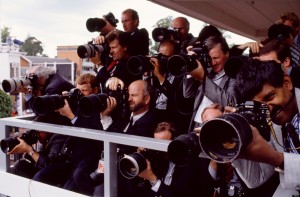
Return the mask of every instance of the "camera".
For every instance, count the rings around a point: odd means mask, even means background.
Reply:
[[[208,50],[205,44],[201,43],[195,43],[194,45],[193,43],[193,47],[191,50],[195,52],[197,54],[189,55],[185,55],[183,54],[179,55],[175,55],[169,58],[168,65],[168,69],[171,74],[175,76],[183,76],[183,75],[192,71],[199,66],[196,61],[196,60],[200,61],[200,62],[204,69],[211,67],[211,58],[208,53]]]
[[[225,163],[230,162],[236,159],[246,148],[252,139],[252,131],[250,125],[256,127],[262,136],[268,141],[270,140],[270,136],[271,122],[270,113],[267,105],[252,101],[248,101],[242,104],[238,104],[235,106],[237,110],[236,113],[225,114],[221,116],[208,121],[204,123],[202,127],[200,132],[199,141],[201,148],[206,155],[211,159],[219,163]]]
[[[198,65],[196,61],[196,55],[187,55],[181,54],[183,55],[174,55],[168,59],[168,69],[169,73],[177,77],[183,76],[185,74],[190,72],[198,67]]]
[[[178,30],[174,29],[171,29],[162,27],[158,27],[158,28],[153,29],[152,33],[152,37],[154,41],[159,42],[161,42],[167,40],[173,40],[178,43],[180,42],[180,38],[179,35]]]
[[[144,55],[133,56],[128,59],[127,66],[129,72],[133,75],[141,75],[145,72],[149,72],[153,70],[154,68],[150,61],[150,58],[152,57],[158,59],[161,65],[161,69],[162,73],[165,73],[167,69],[167,67],[168,57],[160,53],[152,55],[151,57],[142,56]]]
[[[88,58],[95,57],[96,53],[97,51],[99,55],[99,56],[104,52],[109,52],[109,46],[107,44],[103,44],[99,45],[93,44],[93,41],[91,41],[87,44],[78,46],[77,51],[78,56],[81,58]]]
[[[2,83],[3,90],[6,92],[12,92],[20,90],[22,86],[34,86],[37,82],[38,76],[34,74],[30,74],[29,76],[23,77],[19,79],[14,78],[6,79],[3,80]]]
[[[63,107],[65,104],[64,100],[67,99],[71,108],[73,109],[77,106],[79,99],[83,96],[78,88],[72,88],[67,94],[63,95],[56,95],[58,94],[52,95],[47,95],[39,96],[34,99],[33,106],[33,112],[38,115],[43,115],[54,111],[58,109]]]
[[[180,135],[172,141],[170,143],[167,150],[169,158],[173,163],[177,165],[182,167],[186,166],[194,159],[198,157],[201,151],[199,143],[199,138],[197,134],[198,133],[192,132],[191,133],[185,134]]]
[[[8,138],[2,139],[0,143],[1,143],[1,150],[5,153],[10,152],[14,147],[20,143],[18,139],[15,137],[10,137]],[[38,140],[37,135],[37,131],[35,130],[29,130],[21,135],[20,138],[24,140],[28,145],[32,145],[36,143],[37,143]]]
[[[157,167],[159,167],[156,163],[161,157],[159,151],[156,151],[147,149],[144,151],[136,152],[126,155],[126,154],[120,159],[119,160],[118,165],[120,173],[126,178],[128,179],[132,179],[138,175],[141,172],[147,168],[147,164],[146,160],[147,158],[150,162],[153,170],[156,171]]]
[[[117,90],[113,91],[109,91],[105,93],[95,94],[87,96],[80,98],[79,103],[79,109],[81,113],[85,116],[91,116],[95,113],[99,113],[106,109],[107,107],[107,98],[110,97],[115,97],[118,105],[122,105],[126,103],[128,99],[128,93],[127,89],[121,90],[119,87]]]
[[[86,22],[86,29],[87,27],[88,31],[93,32],[100,32],[105,25],[107,24],[105,20],[100,18],[96,18],[96,17],[94,18],[89,18]]]

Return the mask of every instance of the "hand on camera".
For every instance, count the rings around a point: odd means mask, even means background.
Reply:
[[[108,116],[109,116],[114,109],[116,108],[117,104],[117,102],[115,98],[113,97],[108,97],[107,100],[107,105],[106,109],[101,112],[100,111],[100,115],[101,117]]]
[[[64,103],[65,101],[65,105],[61,108],[57,110],[56,111],[60,113],[62,115],[70,119],[71,121],[75,116],[72,111],[67,100],[65,98]]]
[[[161,71],[161,66],[159,60],[156,58],[150,58],[150,62],[153,66],[154,70],[153,68],[153,73],[158,79],[160,83],[163,83],[165,79],[165,77],[161,73],[160,69]]]
[[[120,86],[121,90],[125,89],[124,88],[124,82],[120,79],[116,77],[112,77],[110,78],[109,78],[106,84],[106,88],[107,87],[111,90],[115,91],[116,89],[117,91]]]
[[[240,154],[240,158],[247,159],[245,160],[250,160],[265,163],[267,163],[276,167],[280,165],[283,161],[283,154],[275,150],[260,134],[256,127],[251,126],[252,134],[253,135],[252,140],[248,145],[245,151],[244,151]]]
[[[18,139],[20,143],[13,148],[10,152],[7,152],[7,154],[17,154],[26,153],[32,150],[32,147],[25,142],[24,140],[19,137],[16,138]]]
[[[96,43],[97,45],[105,43],[105,37],[101,35],[97,36],[97,37],[93,39],[95,45]]]
[[[156,180],[157,178],[156,176],[153,172],[150,161],[147,159],[146,160],[147,164],[147,168],[143,171],[138,174],[138,176],[145,179],[150,181],[152,180]]]

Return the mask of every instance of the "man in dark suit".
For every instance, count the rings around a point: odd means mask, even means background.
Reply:
[[[121,21],[123,25],[124,31],[130,33],[132,42],[132,55],[148,55],[149,53],[149,36],[148,32],[145,28],[139,29],[138,30],[139,22],[139,17],[137,11],[136,11],[132,9],[127,9],[122,12],[122,21]]]
[[[207,169],[210,161],[208,159],[197,157],[193,159],[187,164],[183,166],[177,165],[172,162],[173,161],[168,161],[168,157],[164,157],[168,165],[163,165],[158,167],[165,167],[164,172],[161,176],[156,172],[157,170],[149,160],[147,160],[147,168],[139,174],[139,176],[149,181],[151,186],[150,187],[152,191],[143,191],[148,193],[152,193],[152,196],[177,197],[185,196],[194,197],[192,196],[211,197],[214,190],[212,182],[214,182],[209,173]],[[173,140],[175,136],[176,131],[172,124],[166,122],[162,122],[158,124],[158,125],[154,133],[154,138],[168,140]]]

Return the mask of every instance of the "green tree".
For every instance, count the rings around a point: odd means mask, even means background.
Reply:
[[[6,37],[10,35],[10,32],[8,27],[3,27],[1,30],[1,42],[4,43],[6,42]]]
[[[0,101],[1,99],[0,106],[0,118],[9,117],[12,115],[12,102],[9,95],[8,95],[3,91],[0,88]]]
[[[27,53],[28,56],[34,56],[41,55],[42,57],[43,53],[43,49],[44,51],[42,44],[42,42],[37,39],[35,38],[37,37],[28,36],[28,38],[26,39],[21,47],[21,50]]]
[[[168,16],[165,18],[163,18],[158,21],[157,22],[153,27],[156,28],[169,28],[172,20],[173,20],[173,17],[172,16]],[[157,52],[159,43],[154,41],[155,40],[150,40],[150,55],[152,55]]]

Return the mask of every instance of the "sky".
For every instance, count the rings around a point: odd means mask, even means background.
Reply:
[[[174,17],[183,16],[187,17],[190,23],[190,31],[196,38],[204,24],[203,22],[191,17],[182,14],[158,5],[146,0],[51,0],[47,1],[35,0],[0,0],[0,24],[1,28],[6,27],[10,28],[11,36],[19,40],[24,41],[29,35],[35,37],[43,43],[44,53],[50,57],[55,57],[57,53],[56,50],[57,46],[72,45],[80,45],[85,44],[93,38],[97,36],[97,32],[92,33],[87,30],[85,25],[88,18],[101,17],[111,11],[119,21],[117,28],[123,30],[121,22],[121,15],[122,11],[128,8],[132,8],[138,12],[140,20],[139,28],[146,28],[150,36],[156,22],[163,18],[170,16]],[[240,43],[248,41],[249,39],[231,33],[231,39],[227,39],[229,45],[231,42]]]

